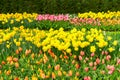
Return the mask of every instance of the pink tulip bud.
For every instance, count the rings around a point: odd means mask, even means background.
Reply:
[[[89,65],[91,68],[93,66],[93,62],[90,62]]]
[[[92,57],[96,54],[92,53],[91,56]]]
[[[85,75],[84,80],[90,80],[92,79],[88,76],[86,76]]]
[[[88,69],[90,68],[86,67],[83,69],[87,72],[90,70]]]
[[[93,68],[94,72],[96,70],[96,66],[94,66]]]
[[[118,59],[117,62],[117,64],[120,64],[120,59]]]
[[[83,56],[85,55],[85,52],[84,51],[80,51],[80,55]]]
[[[107,74],[112,74],[114,72],[111,70],[107,72],[109,73]]]
[[[79,60],[82,60],[82,56],[79,56]]]

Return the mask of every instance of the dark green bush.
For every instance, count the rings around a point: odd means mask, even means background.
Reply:
[[[120,0],[0,0],[0,13],[13,13],[17,12],[24,13],[22,12],[34,13],[32,12],[41,13],[49,13],[51,14],[56,13],[54,14],[63,13],[71,13],[86,12],[91,11],[95,12],[99,12],[103,11],[105,12],[109,10],[112,11],[116,11],[120,10],[119,3],[120,5]]]

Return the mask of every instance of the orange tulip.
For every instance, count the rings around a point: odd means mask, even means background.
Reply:
[[[9,69],[6,73],[6,75],[10,75],[11,73],[11,71]]]
[[[19,78],[17,77],[15,78],[13,79],[15,80],[19,80]]]
[[[69,70],[68,75],[68,76],[72,76],[73,72],[72,74],[72,70]]]
[[[16,53],[17,54],[19,54],[19,50],[17,48]]]
[[[59,70],[60,69],[60,65],[59,64],[54,67],[55,70]]]
[[[76,72],[76,76],[79,76],[81,74],[78,72]]]
[[[60,71],[58,71],[58,76],[62,76],[62,72]]]
[[[2,61],[1,64],[4,65],[7,63],[4,61]]]
[[[18,62],[18,58],[13,58],[14,63],[15,62]]]
[[[20,46],[18,49],[21,53],[22,49]]]
[[[25,80],[29,80],[27,75],[24,79]]]
[[[56,77],[55,73],[53,71],[52,73],[52,78],[55,79]]]
[[[19,67],[19,63],[17,61],[15,64],[16,69],[17,68]]]
[[[2,74],[2,71],[0,69],[0,74]]]
[[[10,55],[8,58],[7,56],[7,61],[10,62],[12,61],[12,57]]]
[[[81,67],[79,66],[81,65],[77,64],[75,65],[76,69],[79,69]]]

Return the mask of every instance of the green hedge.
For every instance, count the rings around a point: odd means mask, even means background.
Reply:
[[[61,13],[71,13],[86,12],[91,11],[95,12],[99,12],[103,11],[105,12],[109,10],[112,11],[116,11],[120,10],[119,3],[120,5],[120,0],[0,0],[0,13],[6,13],[10,12],[8,13],[22,12],[20,13],[25,12],[32,13],[34,12],[43,14],[44,13],[49,13],[51,14],[56,13],[54,14]]]

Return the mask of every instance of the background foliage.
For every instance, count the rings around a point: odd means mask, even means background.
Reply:
[[[103,11],[105,12],[109,10],[112,11],[118,11],[120,10],[119,3],[120,5],[120,0],[0,0],[0,13],[6,13],[10,12],[8,13],[22,12],[20,13],[25,12],[33,13],[34,12],[43,14],[46,13],[52,14],[55,13],[55,14],[60,13],[71,13],[86,12],[91,11],[95,12],[99,12]]]

